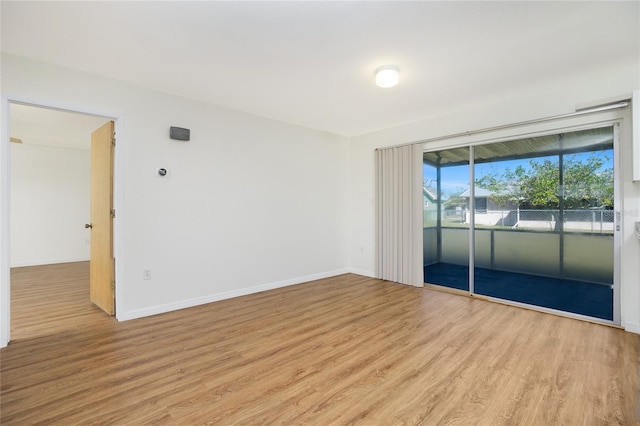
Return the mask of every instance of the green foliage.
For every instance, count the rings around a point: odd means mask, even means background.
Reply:
[[[523,208],[558,209],[560,196],[564,196],[564,209],[576,209],[592,207],[613,207],[613,168],[602,169],[605,160],[600,156],[593,154],[584,161],[579,160],[576,156],[565,156],[563,160],[563,181],[561,185],[558,159],[529,160],[529,168],[518,166],[513,169],[507,168],[499,172],[489,173],[475,180],[476,186],[491,190],[493,202],[502,207],[519,203]]]
[[[525,186],[524,182],[527,176],[526,170],[521,166],[517,166],[513,171],[509,168],[503,170],[501,174],[495,173],[485,175],[475,181],[476,186],[490,190],[492,193],[491,200],[499,206],[504,207],[516,204],[522,201],[525,196]]]
[[[558,208],[559,204],[559,185],[560,179],[559,166],[558,162],[547,159],[540,163],[534,160],[530,160],[530,172],[525,183],[525,195],[524,200],[532,205],[532,207],[549,208]]]
[[[592,155],[588,158],[586,162],[580,162],[572,158],[565,162],[564,173],[564,190],[565,204],[566,208],[603,207],[613,207],[613,187],[614,180],[612,168],[600,170],[605,161],[600,157]]]
[[[443,203],[445,207],[449,207],[464,206],[466,203],[467,199],[465,198],[460,195],[461,194],[466,190],[463,188],[458,187],[456,191],[445,200],[444,199]]]

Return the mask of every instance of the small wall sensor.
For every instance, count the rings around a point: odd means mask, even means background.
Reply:
[[[185,141],[189,141],[190,139],[190,129],[175,127],[171,126],[173,127],[170,127],[170,138],[176,140]]]
[[[162,177],[164,177],[168,175],[168,170],[165,168],[157,168],[156,171],[156,175]]]

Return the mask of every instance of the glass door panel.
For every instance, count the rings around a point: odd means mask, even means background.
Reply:
[[[492,297],[611,320],[613,315],[613,131],[610,127],[490,144],[474,147],[474,195],[474,209],[474,292]]]
[[[570,311],[613,321],[614,232],[614,175],[613,128],[602,129],[607,138],[596,146],[582,152],[563,155],[563,199],[564,211],[562,240],[563,244],[562,269],[564,279],[581,290],[575,291]]]
[[[424,275],[425,283],[438,285],[469,291],[469,227],[470,219],[467,202],[463,194],[469,193],[469,148],[458,148],[448,150],[430,152],[424,153],[423,168],[424,226],[423,230],[424,240]]]

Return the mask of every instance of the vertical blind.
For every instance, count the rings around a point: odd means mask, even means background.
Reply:
[[[422,158],[423,152],[421,143],[403,146],[376,150],[376,240],[377,252],[376,273],[378,278],[419,287],[423,286],[423,237]]]

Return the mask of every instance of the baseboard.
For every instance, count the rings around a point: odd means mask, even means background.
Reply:
[[[91,259],[83,257],[84,258],[72,258],[47,260],[43,260],[22,262],[11,263],[10,268],[18,267],[37,266],[56,264],[68,263],[88,261]]]
[[[626,331],[637,334],[640,334],[640,323],[630,322],[626,322],[623,327]]]
[[[375,273],[371,271],[363,270],[355,268],[348,268],[348,272],[353,274],[365,276],[371,278],[376,278]]]
[[[347,268],[294,278],[230,291],[185,300],[173,303],[155,306],[147,308],[120,313],[116,312],[116,317],[118,321],[124,321],[160,314],[201,305],[232,298],[299,284],[340,275],[351,272]]]

